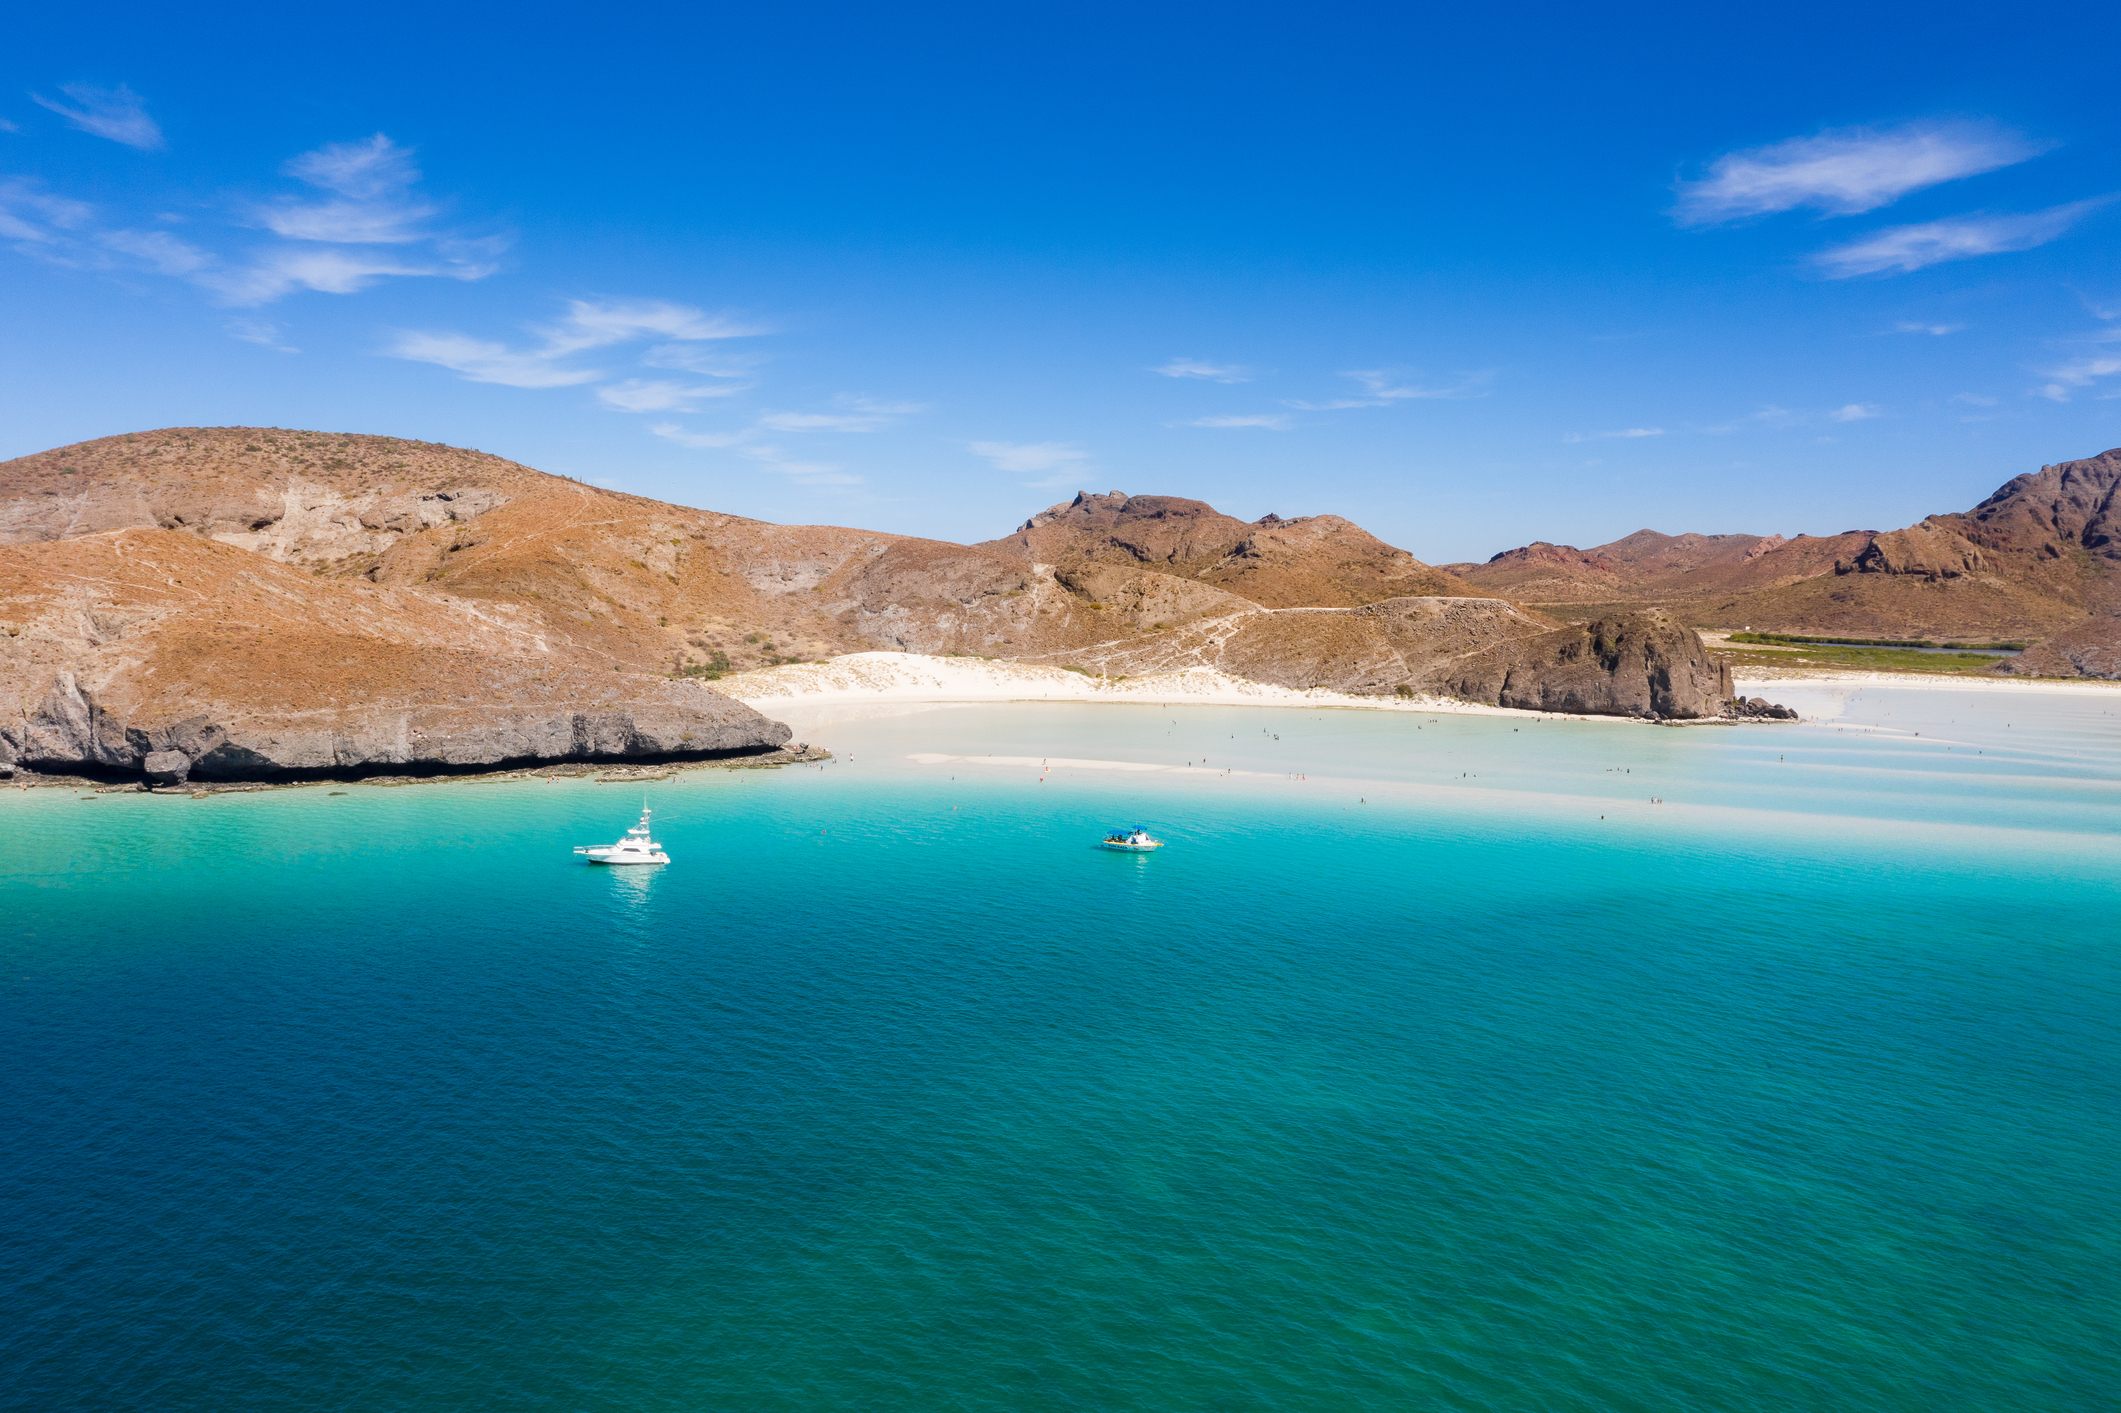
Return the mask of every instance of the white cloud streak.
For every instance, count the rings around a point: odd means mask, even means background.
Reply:
[[[553,324],[532,327],[542,343],[524,350],[452,332],[401,332],[385,351],[389,356],[444,366],[472,381],[535,389],[570,386],[600,381],[611,375],[599,369],[565,366],[568,359],[588,351],[651,338],[685,341],[704,341],[746,336],[761,331],[687,306],[659,300],[570,300],[566,314]],[[740,386],[693,386],[629,379],[598,395],[606,407],[636,412],[681,410],[697,399],[722,396],[744,389]],[[670,344],[651,351],[663,354],[667,367]]]
[[[1877,405],[1852,403],[1831,411],[1826,414],[1828,420],[1839,423],[1846,423],[1877,418],[1883,416],[1883,408]]]
[[[1831,279],[1889,272],[1907,273],[1943,262],[2032,249],[2062,236],[2083,217],[2112,198],[2096,198],[2031,213],[1992,215],[1982,213],[1887,229],[1811,257],[1814,266]]]
[[[2121,372],[2121,358],[2101,356],[2079,359],[2047,371],[2044,375],[2051,380],[2038,390],[2038,394],[2058,403],[2068,403],[2075,392],[2091,386],[2098,381]]]
[[[649,428],[652,433],[676,444],[698,450],[727,449],[776,473],[787,476],[798,485],[849,486],[863,483],[863,477],[849,472],[841,464],[800,460],[789,456],[779,446],[755,441],[757,426],[733,432],[697,433],[674,423],[658,423]]]
[[[801,485],[848,486],[862,483],[863,478],[848,471],[842,464],[800,459],[763,437],[770,432],[817,432],[864,433],[881,429],[903,417],[927,410],[925,405],[906,402],[888,402],[842,393],[833,399],[833,412],[771,412],[760,415],[748,426],[734,431],[695,432],[673,421],[651,425],[653,435],[695,450],[727,449]]]
[[[1886,129],[1840,129],[1728,154],[1713,162],[1703,179],[1680,183],[1673,216],[1680,225],[1711,225],[1808,206],[1830,215],[1860,214],[1889,204],[1912,191],[2006,167],[2029,159],[2052,147],[1984,123],[1917,122]]]
[[[295,354],[301,351],[284,343],[280,326],[269,321],[246,317],[239,317],[229,321],[226,327],[230,336],[242,341],[253,343],[282,353]]]
[[[276,234],[295,240],[350,244],[407,244],[427,238],[422,225],[438,212],[436,206],[411,194],[421,175],[409,152],[379,133],[364,142],[331,144],[288,160],[281,170],[316,188],[335,193],[335,199],[314,203],[285,202],[260,210],[258,220]]]
[[[1352,370],[1339,375],[1357,381],[1365,395],[1317,403],[1289,400],[1284,404],[1299,410],[1325,411],[1390,406],[1413,400],[1457,400],[1487,396],[1486,384],[1492,379],[1492,371],[1482,371],[1463,374],[1458,384],[1442,387],[1425,387],[1401,381],[1405,374],[1391,370]]]
[[[499,343],[478,340],[462,334],[409,331],[401,334],[385,352],[392,357],[437,365],[455,371],[468,381],[531,389],[573,386],[598,380],[606,376],[601,370],[560,368],[544,350],[519,352]]]
[[[1254,375],[1251,369],[1236,365],[1218,365],[1199,360],[1184,358],[1175,358],[1151,371],[1170,378],[1205,380],[1228,384],[1250,381]]]
[[[435,277],[471,281],[493,274],[505,237],[472,238],[429,230],[421,223],[438,208],[410,194],[418,174],[408,152],[379,135],[365,142],[330,146],[291,159],[285,170],[336,194],[332,201],[310,205],[288,202],[244,215],[247,224],[269,228],[279,240],[229,253],[162,232],[101,225],[91,208],[20,181],[0,183],[0,234],[42,259],[83,269],[134,269],[186,281],[206,291],[219,304],[244,308],[267,304],[299,291],[352,295],[386,278]]]
[[[852,433],[872,432],[893,424],[901,418],[928,410],[924,404],[883,402],[844,394],[834,399],[834,412],[769,412],[760,416],[755,424],[760,428],[777,431],[832,431]]]
[[[597,388],[596,393],[599,402],[609,409],[634,413],[688,411],[700,400],[729,396],[745,391],[749,385],[731,383],[687,386],[664,380],[628,379]]]
[[[1911,321],[1901,321],[1896,324],[1893,332],[1905,334],[1921,334],[1933,336],[1944,336],[1964,330],[1967,326],[1963,324],[1933,324]]]
[[[1075,467],[1092,459],[1092,454],[1067,443],[1051,442],[1023,444],[983,441],[968,444],[973,453],[986,459],[998,470],[1014,474],[1034,474]]]
[[[650,431],[655,435],[689,448],[701,450],[727,448],[737,445],[747,434],[743,432],[693,432],[677,423],[659,423],[651,426]]]
[[[51,194],[32,179],[12,179],[0,183],[0,236],[37,245],[51,245],[63,239],[67,233],[88,225],[94,217],[94,209],[87,204]]]
[[[142,150],[157,150],[166,146],[164,136],[140,97],[123,84],[109,90],[80,83],[61,85],[61,91],[78,106],[72,107],[34,93],[30,95],[35,102],[67,119],[76,129]]]
[[[1276,414],[1255,414],[1248,415],[1206,416],[1173,425],[1220,429],[1239,429],[1250,428],[1282,431],[1289,430],[1293,424],[1288,416]]]
[[[1578,443],[1588,441],[1610,439],[1635,439],[1655,437],[1665,435],[1664,428],[1630,428],[1621,430],[1587,433],[1569,433],[1561,439],[1566,443]]]

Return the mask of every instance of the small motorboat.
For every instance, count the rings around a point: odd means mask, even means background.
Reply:
[[[1134,852],[1149,852],[1164,847],[1164,842],[1150,836],[1144,827],[1137,825],[1130,829],[1111,831],[1100,842],[1099,847],[1111,850]]]
[[[651,812],[645,805],[639,823],[629,830],[623,838],[612,845],[575,847],[574,854],[587,857],[591,863],[615,865],[628,864],[666,864],[670,861],[662,846],[651,839],[650,826]]]

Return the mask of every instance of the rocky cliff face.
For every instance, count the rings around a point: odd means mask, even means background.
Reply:
[[[1731,715],[1732,688],[1727,667],[1707,654],[1697,634],[1659,615],[1626,615],[1588,625],[1559,625],[1500,600],[1408,596],[1347,609],[1249,609],[1137,640],[1123,640],[1041,660],[1085,666],[1113,675],[1139,675],[1202,666],[1276,685],[1386,696],[1400,689],[1535,710],[1682,719]]]
[[[432,592],[317,577],[235,546],[184,533],[134,528],[0,550],[0,762],[42,769],[226,780],[457,769],[523,761],[713,756],[771,749],[788,740],[788,728],[695,683],[615,670],[609,659],[570,641],[556,643],[533,613],[464,603]]]

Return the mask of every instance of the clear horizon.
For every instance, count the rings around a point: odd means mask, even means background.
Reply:
[[[1570,10],[1471,18],[1374,7],[1078,9],[1059,19],[936,6],[905,13],[648,10],[582,35],[387,6],[352,26],[225,10],[208,24],[129,6],[23,20],[0,87],[1,457],[161,425],[283,425],[447,441],[627,491],[741,515],[979,541],[1080,490],[1186,495],[1243,518],[1338,513],[1431,562],[1473,561],[1536,539],[1591,546],[1638,530],[1831,534],[1968,508],[2011,477],[2121,445],[2121,187],[2111,106],[2055,78],[2062,58],[2112,48],[2116,19],[2084,6],[2039,29],[1981,9],[1791,10],[1772,29],[1671,7],[1598,23]]]

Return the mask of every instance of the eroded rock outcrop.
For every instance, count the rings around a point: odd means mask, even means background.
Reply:
[[[1697,634],[1657,614],[1623,616],[1588,625],[1558,625],[1501,600],[1409,596],[1349,609],[1251,609],[1136,641],[1119,640],[1085,651],[1034,660],[1073,663],[1115,675],[1139,675],[1202,666],[1276,685],[1382,696],[1406,689],[1484,703],[1560,712],[1682,719],[1727,715],[1733,693],[1727,667],[1706,653]]]
[[[2121,680],[2121,614],[2102,613],[2053,635],[2025,651],[1998,663],[1994,671],[2002,675],[2067,677],[2078,676],[2107,680]]]
[[[140,774],[153,784],[339,777],[384,771],[413,773],[483,768],[522,762],[703,758],[771,749],[789,740],[789,728],[693,683],[629,684],[596,705],[535,706],[506,700],[445,706],[355,702],[291,712],[217,703],[177,721],[110,709],[68,672],[61,672],[36,706],[0,723],[0,760],[38,771]]]
[[[0,760],[40,770],[136,774],[163,781],[255,779],[486,767],[506,762],[704,756],[770,750],[788,740],[788,728],[697,683],[616,670],[607,653],[555,637],[534,615],[458,603],[433,592],[314,577],[218,541],[161,530],[128,530],[0,550],[0,597],[9,631],[0,636]]]

